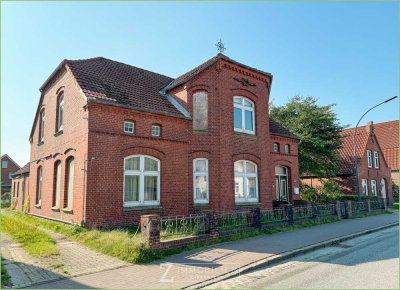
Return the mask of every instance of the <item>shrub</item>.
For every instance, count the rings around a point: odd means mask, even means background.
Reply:
[[[316,189],[306,184],[302,183],[300,186],[301,192],[301,198],[306,201],[311,202],[313,203],[318,201],[318,194]]]
[[[11,194],[10,192],[6,192],[1,195],[1,208],[9,208],[11,204]]]
[[[395,202],[399,202],[399,186],[393,182],[392,181],[392,185],[393,201]]]
[[[302,191],[301,195],[302,199],[312,203],[327,203],[338,200],[341,200],[344,196],[342,192],[338,183],[331,179],[325,182],[324,182],[322,186],[315,188],[305,184],[301,184],[301,191]]]

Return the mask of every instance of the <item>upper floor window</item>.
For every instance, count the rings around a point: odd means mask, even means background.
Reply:
[[[250,161],[244,160],[239,160],[234,163],[234,175],[235,201],[240,203],[241,202],[258,202],[258,184],[257,169],[257,165]]]
[[[289,154],[290,152],[290,145],[289,144],[285,144],[285,154]]]
[[[45,117],[45,110],[43,110],[40,112],[39,119],[39,141],[38,139],[39,143],[40,143],[44,141],[44,133]]]
[[[124,132],[127,133],[133,134],[135,129],[134,126],[135,128],[134,124],[135,126],[134,122],[130,121],[124,121]]]
[[[193,94],[193,130],[207,130],[208,128],[208,96],[206,92],[197,92]]]
[[[255,128],[254,107],[254,103],[249,100],[245,98],[241,97],[234,97],[234,131],[246,133],[251,134],[255,134]]]
[[[123,195],[124,206],[153,205],[158,205],[160,201],[160,161],[152,157],[143,155],[137,155],[133,156],[127,157],[124,160],[124,197]]]
[[[368,194],[368,184],[367,179],[362,179],[362,191],[365,196],[369,195]]]
[[[193,162],[193,171],[194,193],[194,202],[197,203],[208,203],[209,198],[208,187],[208,160],[203,158],[198,158],[200,159],[194,159]]]
[[[379,153],[376,151],[374,151],[374,164],[375,168],[379,168]]]
[[[12,179],[12,174],[13,176],[14,172],[9,172],[8,178],[11,179]]]
[[[151,133],[153,137],[160,137],[161,132],[161,128],[160,125],[152,125]]]
[[[371,168],[372,168],[372,155],[370,150],[367,150],[367,159],[368,167]]]
[[[273,151],[276,152],[280,152],[280,147],[279,143],[274,143],[273,146]]]
[[[64,96],[63,94],[58,97],[57,115],[57,126],[56,131],[58,132],[62,130],[63,128],[63,121],[64,103]]]
[[[7,169],[8,167],[8,161],[7,160],[3,160],[2,163],[2,167],[3,169]]]

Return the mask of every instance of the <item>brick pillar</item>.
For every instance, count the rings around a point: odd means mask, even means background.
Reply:
[[[367,212],[370,213],[371,213],[372,209],[371,211],[371,203],[369,199],[366,200],[366,204]]]
[[[346,201],[345,201],[346,217],[347,218],[352,218],[352,201],[348,200]]]
[[[335,211],[338,218],[340,219],[342,218],[341,213],[341,203],[340,201],[336,201],[335,206]]]
[[[292,205],[288,204],[290,205],[286,205],[284,209],[286,213],[287,222],[290,226],[291,225],[294,223],[293,210]]]
[[[215,239],[219,237],[218,221],[218,217],[217,213],[214,213],[212,212],[207,214],[208,224],[209,222],[209,227],[208,231],[210,238]]]
[[[155,214],[151,214],[153,215],[142,215],[141,218],[141,239],[143,244],[148,247],[153,249],[157,249],[160,248],[160,216]]]
[[[260,208],[254,208],[252,211],[252,226],[258,229],[261,229],[261,212]]]

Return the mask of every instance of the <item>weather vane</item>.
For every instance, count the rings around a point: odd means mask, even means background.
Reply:
[[[218,51],[221,53],[223,53],[226,49],[224,45],[221,40],[222,39],[220,39],[217,44],[214,45],[217,46]]]

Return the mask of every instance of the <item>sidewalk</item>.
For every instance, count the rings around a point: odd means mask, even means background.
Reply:
[[[175,255],[147,265],[134,265],[121,268],[38,285],[35,288],[112,288],[116,289],[127,288],[182,288],[193,287],[202,282],[232,272],[238,273],[240,269],[261,260],[279,255],[290,251],[344,236],[396,223],[400,220],[397,210],[395,213],[356,219],[344,220],[339,222],[270,235],[262,235],[253,238],[220,244]]]

